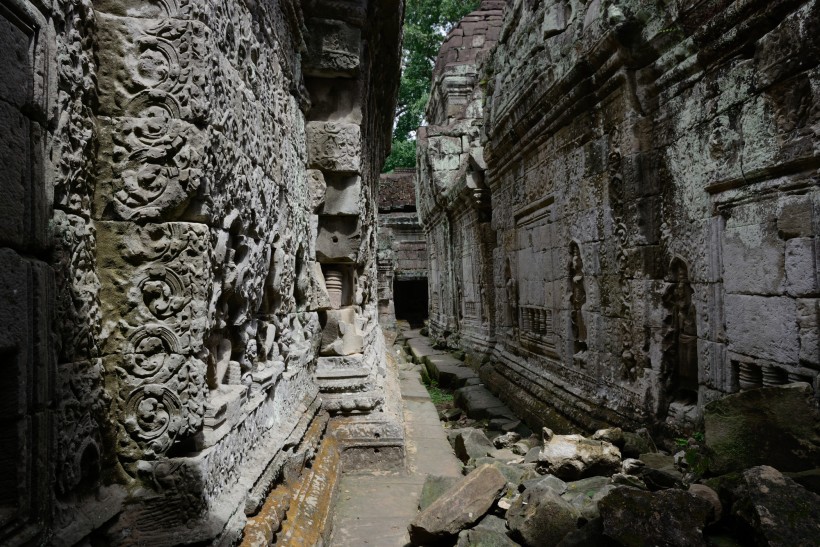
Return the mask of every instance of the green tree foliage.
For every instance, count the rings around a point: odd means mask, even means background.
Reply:
[[[480,0],[407,0],[405,14],[403,50],[403,71],[401,79],[391,153],[384,166],[385,173],[399,167],[415,167],[415,131],[424,122],[424,112],[429,96],[433,68],[442,42],[448,31],[465,15],[478,7]]]
[[[391,152],[386,160],[383,168],[383,172],[390,172],[397,168],[411,168],[415,166],[416,158],[416,139],[398,140],[393,139]]]

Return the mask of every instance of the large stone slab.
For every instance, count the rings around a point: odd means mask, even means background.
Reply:
[[[414,361],[420,363],[425,357],[434,356],[447,355],[446,351],[433,348],[433,347],[427,338],[414,338],[407,341],[407,345]]]
[[[443,387],[457,388],[462,387],[472,380],[478,379],[478,375],[470,368],[454,357],[446,355],[433,355],[425,357],[424,360],[429,375],[438,381],[439,385]]]
[[[444,475],[428,475],[423,485],[418,505],[419,510],[423,511],[439,498],[459,481],[461,477],[456,477]]]
[[[707,405],[704,413],[706,445],[714,452],[709,463],[710,470],[716,474],[741,470],[758,465],[770,465],[782,471],[802,471],[820,466],[820,414],[813,399],[813,390],[808,384],[797,383],[784,386],[760,388],[731,395]]]
[[[415,545],[425,545],[434,544],[455,536],[462,530],[480,519],[490,508],[506,485],[506,479],[496,468],[486,465],[476,469],[457,483],[417,516],[409,526],[411,542]]]

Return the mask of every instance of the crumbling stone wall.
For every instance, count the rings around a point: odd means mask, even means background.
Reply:
[[[402,2],[139,0],[12,0],[0,8],[3,68],[10,76],[0,88],[3,140],[0,298],[3,304],[0,353],[15,372],[2,393],[10,406],[3,419],[3,461],[16,468],[3,492],[0,542],[38,541],[71,546],[92,534],[97,542],[177,544],[235,537],[275,482],[292,452],[318,413],[356,414],[370,424],[347,441],[351,447],[381,427],[394,431],[396,416],[388,404],[375,292],[375,192],[390,130],[397,80]],[[325,390],[322,354],[357,360],[359,383]],[[349,265],[348,301],[341,307],[330,300],[325,262]],[[348,332],[360,336],[358,351],[336,348]],[[401,439],[392,434],[393,447],[401,453]],[[323,174],[332,179],[329,185],[316,184]],[[343,312],[346,328],[332,318]],[[328,93],[335,84],[345,92]]]
[[[416,169],[396,169],[393,173],[381,174],[379,187],[378,246],[378,299],[380,324],[386,329],[395,329],[396,321],[394,292],[395,282],[414,281],[427,282],[428,257],[426,239],[419,223],[416,208],[415,181]]]
[[[563,0],[539,2],[515,1],[507,8],[497,47],[483,61],[460,70],[477,74],[462,93],[485,98],[480,114],[469,109],[448,117],[449,68],[438,70],[428,109],[431,125],[419,149],[419,206],[431,253],[431,279],[442,288],[432,309],[431,330],[439,338],[457,341],[491,360],[482,370],[484,380],[532,422],[564,429],[613,423],[630,426],[654,422],[684,431],[698,422],[701,406],[721,395],[750,387],[806,380],[817,390],[820,350],[818,343],[818,236],[817,125],[818,3],[813,1],[665,3]],[[471,178],[459,140],[470,143],[470,157],[483,156],[490,213],[465,230],[463,199]],[[462,258],[479,248],[479,271],[489,271],[490,325],[479,337],[464,311],[474,296]]]
[[[501,30],[504,1],[486,0],[452,29],[443,44],[436,62],[434,81],[426,114],[429,125],[418,130],[418,205],[420,219],[428,238],[431,333],[457,346],[460,340],[486,352],[491,346],[494,303],[492,293],[492,243],[494,236],[489,230],[490,209],[489,192],[483,176],[486,168],[480,137],[485,97],[479,67],[497,41]]]

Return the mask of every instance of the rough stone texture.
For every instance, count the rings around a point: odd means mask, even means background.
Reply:
[[[710,471],[717,475],[741,470],[758,465],[770,465],[782,471],[801,471],[820,467],[820,417],[811,387],[806,384],[795,384],[787,386],[756,389],[732,395],[711,403],[704,409],[706,444],[713,454],[709,461]]]
[[[488,515],[474,527],[468,530],[464,530],[459,533],[457,547],[514,547],[518,544],[511,540],[507,535],[507,528],[504,520],[492,515]]]
[[[706,546],[702,531],[709,521],[713,510],[711,503],[695,495],[682,490],[672,489],[651,493],[620,486],[599,502],[599,507],[605,534],[626,547],[637,547],[646,545],[695,546]]]
[[[425,480],[419,500],[418,507],[419,511],[423,511],[459,481],[459,477],[436,475],[429,475]]]
[[[760,466],[744,471],[739,485],[732,492],[733,503],[731,511],[734,517],[744,523],[750,530],[756,544],[774,546],[801,545],[813,545],[820,536],[820,496],[803,488],[774,468],[767,466]]]
[[[409,526],[411,542],[415,545],[430,545],[455,536],[462,530],[482,517],[490,508],[506,485],[506,478],[494,467],[487,464],[478,468],[462,479],[419,514]]]
[[[611,485],[608,477],[596,476],[567,483],[567,490],[560,496],[572,505],[581,517],[589,522],[600,517],[598,503],[612,491],[617,486]]]
[[[513,537],[519,540],[525,545],[531,547],[536,547],[544,545],[555,545],[567,534],[575,529],[579,514],[575,508],[555,491],[552,484],[542,481],[532,487],[526,489],[512,504],[507,513],[508,526],[513,533]]]
[[[621,466],[621,455],[617,447],[607,442],[588,439],[580,435],[555,435],[549,430],[544,428],[544,445],[538,457],[539,463],[545,467],[548,472],[564,480],[574,480],[593,475],[610,475],[616,472]]]
[[[453,443],[453,447],[456,455],[462,462],[467,463],[471,460],[475,460],[486,456],[495,449],[493,445],[481,429],[467,428],[459,431]]]
[[[440,52],[427,111],[428,126],[420,129],[418,145],[418,208],[430,255],[430,333],[433,338],[492,361],[482,372],[484,382],[532,426],[546,425],[560,433],[618,425],[633,428],[651,423],[684,434],[696,426],[706,403],[739,390],[805,380],[817,391],[820,354],[818,331],[818,245],[820,198],[816,177],[818,105],[817,89],[820,8],[815,0],[763,0],[654,4],[641,1],[513,0],[502,13],[483,6],[451,31]]]
[[[723,513],[723,509],[721,501],[717,492],[708,486],[701,484],[693,484],[688,487],[688,492],[697,496],[709,502],[712,506],[713,510],[709,519],[709,523],[718,522],[721,518]]]
[[[454,391],[454,401],[457,406],[463,409],[470,418],[477,419],[489,419],[501,417],[511,420],[516,418],[512,411],[482,385],[468,385]]]
[[[224,0],[7,0],[0,9],[0,159],[0,356],[12,374],[3,382],[0,461],[8,471],[0,484],[0,544],[153,544],[231,543],[287,470],[301,469],[317,450],[296,450],[313,425],[328,423],[323,408],[334,415],[356,413],[360,423],[346,422],[339,439],[343,464],[350,450],[392,449],[402,456],[401,418],[384,362],[384,344],[377,320],[376,269],[376,196],[379,173],[389,139],[398,80],[402,1],[361,2],[361,18],[327,9],[332,2],[287,0],[244,2]],[[327,321],[334,312],[345,321]]]
[[[418,327],[427,316],[427,280],[428,274],[427,243],[418,221],[415,192],[415,169],[397,169],[392,172],[381,175],[379,187],[378,278],[379,321],[385,329],[396,329],[396,317],[410,321],[411,326]]]

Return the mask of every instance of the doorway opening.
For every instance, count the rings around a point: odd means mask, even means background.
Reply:
[[[410,324],[412,328],[421,328],[424,322],[428,317],[428,286],[426,278],[421,279],[401,280],[395,280],[393,289],[394,303],[396,318],[400,320],[407,320]]]

